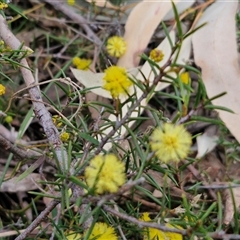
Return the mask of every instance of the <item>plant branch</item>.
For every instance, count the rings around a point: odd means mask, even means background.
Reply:
[[[47,204],[47,206],[39,215],[25,230],[25,231],[20,234],[15,240],[22,240],[26,239],[27,235],[35,229],[47,216],[59,203],[60,202],[56,200],[52,200],[48,206]]]
[[[51,115],[48,111],[43,102],[40,90],[36,85],[36,82],[31,71],[26,59],[22,58],[20,61],[20,70],[27,87],[32,87],[28,89],[29,93],[32,103],[35,114],[38,118],[43,128],[47,138],[54,151],[62,171],[62,172],[67,173],[74,174],[74,167],[70,167],[68,170],[68,156],[66,150],[63,145],[61,140],[57,129],[52,120]],[[21,43],[9,29],[5,20],[1,14],[0,16],[0,36],[7,45],[13,50],[17,50],[21,48]],[[53,201],[28,227],[16,240],[25,239],[28,234],[36,228],[36,227],[58,203],[58,201]],[[13,151],[20,153],[10,145]],[[88,205],[82,205],[81,208],[83,209]],[[27,48],[23,46],[22,50],[27,50]],[[77,193],[81,192],[78,187]],[[74,190],[76,186],[73,185],[72,188]]]
[[[114,136],[114,135],[125,123],[129,118],[131,116],[132,112],[136,110],[137,107],[141,106],[143,100],[147,98],[149,94],[149,93],[153,92],[158,83],[160,82],[166,73],[164,71],[170,64],[171,63],[170,58],[169,59],[165,64],[160,70],[160,72],[158,76],[156,76],[152,83],[152,85],[147,89],[149,90],[145,90],[142,94],[131,107],[129,110],[121,120],[117,122],[117,123],[111,131],[112,132],[109,132],[107,136],[102,139],[97,149],[94,154],[96,155],[100,153],[104,146],[110,138]]]
[[[67,154],[60,139],[58,131],[52,120],[51,115],[48,111],[45,106],[42,102],[42,99],[40,91],[38,87],[33,85],[36,83],[26,59],[24,58],[19,61],[21,65],[20,70],[27,87],[32,87],[28,89],[30,97],[31,98],[35,114],[38,118],[43,128],[49,142],[53,147],[55,151],[62,170],[67,169],[66,167],[67,163],[66,158]],[[21,43],[9,29],[5,20],[1,14],[0,16],[0,36],[4,41],[8,45],[9,45],[12,50],[17,50],[21,47]],[[26,46],[22,48],[27,50]]]
[[[35,159],[35,160],[42,156],[43,155],[37,152],[32,150],[26,151],[18,147],[13,144],[3,136],[0,133],[0,147],[4,148],[5,150],[9,151],[18,157],[18,158],[23,159]],[[53,159],[49,158],[46,156],[44,156],[44,161],[45,161],[50,165],[54,167],[57,167],[55,161],[54,163]]]
[[[161,230],[165,232],[171,232],[178,233],[183,235],[187,235],[188,233],[188,231],[187,230],[183,230],[175,228],[169,228],[160,224],[156,223],[142,221],[130,216],[123,213],[121,213],[112,208],[108,206],[104,205],[103,208],[105,211],[109,212],[114,215],[122,219],[127,220],[127,221],[135,224],[139,226],[140,228],[147,227],[153,228]]]

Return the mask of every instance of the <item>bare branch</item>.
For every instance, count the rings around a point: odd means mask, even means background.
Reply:
[[[59,201],[53,200],[39,215],[25,230],[25,231],[20,234],[15,240],[21,240],[26,239],[27,235],[35,229],[47,216],[59,203]]]
[[[21,72],[27,87],[33,86],[33,87],[28,90],[32,101],[35,114],[38,118],[43,127],[45,133],[49,142],[53,147],[56,152],[57,157],[63,171],[67,169],[67,157],[66,159],[67,154],[64,148],[60,139],[58,131],[52,120],[51,115],[46,108],[42,101],[41,94],[38,87],[34,86],[35,82],[35,80],[28,64],[26,59],[24,57],[19,63],[23,66],[19,68]],[[9,29],[5,20],[1,14],[0,17],[0,36],[4,41],[8,45],[9,45],[12,50],[18,50],[22,44],[20,42]]]
[[[54,151],[62,171],[65,173],[70,172],[68,173],[73,174],[75,170],[72,166],[68,170],[67,152],[63,145],[61,140],[57,129],[52,120],[51,115],[46,108],[42,100],[41,92],[37,86],[34,78],[26,59],[24,58],[20,60],[20,70],[27,87],[31,87],[28,90],[33,106],[35,114],[38,118],[43,127],[45,133],[48,140]],[[0,36],[9,47],[13,50],[18,50],[21,46],[20,42],[9,29],[5,20],[1,14],[0,16]],[[57,201],[52,201],[40,215],[29,225],[27,229],[16,238],[16,240],[25,239],[27,235],[35,229],[48,214],[59,202]],[[20,152],[9,143],[6,146],[19,155],[22,155],[22,152]],[[82,204],[81,209],[83,210],[87,206]],[[92,220],[93,219],[89,218],[89,225]],[[28,49],[25,47],[23,47],[23,50]],[[7,143],[5,140],[5,144]],[[73,189],[75,188],[73,185]]]
[[[131,216],[127,215],[123,213],[121,213],[112,208],[108,206],[104,205],[103,208],[105,211],[109,212],[114,215],[122,219],[127,220],[127,221],[135,224],[142,228],[145,227],[149,227],[154,228],[167,232],[173,232],[178,233],[183,235],[187,235],[187,230],[183,230],[175,228],[170,228],[160,224],[156,223],[142,221],[135,218]]]

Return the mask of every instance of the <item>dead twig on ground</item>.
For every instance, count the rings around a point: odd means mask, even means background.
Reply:
[[[62,12],[71,19],[82,27],[86,33],[89,38],[97,45],[101,45],[102,42],[101,41],[91,29],[88,25],[89,23],[87,20],[77,13],[73,11],[73,8],[64,3],[65,2],[46,0],[42,0],[42,1],[51,5],[57,10],[61,11]]]

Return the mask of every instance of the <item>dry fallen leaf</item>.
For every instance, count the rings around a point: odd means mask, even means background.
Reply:
[[[92,119],[95,121],[99,121],[99,125],[100,124],[104,121],[102,120],[100,120],[100,114],[102,107],[100,106],[96,106],[92,107],[92,102],[100,102],[105,104],[109,104],[109,99],[102,97],[91,92],[90,92],[85,95],[85,101],[87,105],[88,103],[88,108],[91,114]],[[110,114],[106,112],[106,113],[103,114],[102,118],[108,118],[106,117]]]
[[[87,2],[92,3],[97,6],[99,7],[108,8],[116,10],[122,9],[118,6],[115,6],[108,1],[104,0],[93,0],[95,1],[91,0],[86,0]]]
[[[89,70],[88,71],[84,70],[74,69],[76,68],[70,68],[70,69],[77,80],[83,85],[87,88],[89,88],[91,92],[102,97],[112,99],[110,92],[102,88],[104,83],[103,79],[104,75],[104,73],[95,73]],[[138,72],[137,68],[135,68],[127,71],[130,76],[132,75],[136,75]],[[125,100],[125,97],[121,97],[120,95],[120,100]]]
[[[196,165],[198,169],[202,174],[209,184],[216,181],[222,181],[223,177],[224,178],[226,171],[226,169],[217,155],[214,151],[213,151],[204,156],[205,157],[198,161]]]
[[[148,0],[144,0],[137,5],[132,11],[129,16],[125,26],[125,33],[124,38],[127,43],[127,50],[125,54],[119,59],[118,64],[119,66],[126,67],[127,69],[136,67],[139,63],[140,59],[140,55],[142,54],[150,40],[156,28],[162,20],[165,15],[171,10],[172,6],[171,0],[170,2],[163,1],[149,2]],[[177,3],[181,0],[175,0],[174,3]]]
[[[98,95],[108,98],[112,98],[110,92],[105,90],[102,88],[103,84],[103,81],[104,73],[95,73],[91,71],[86,71],[73,68],[70,68],[73,74],[77,80],[87,88],[91,88],[91,92],[92,92]]]
[[[107,0],[86,0],[87,2],[92,3],[97,6],[100,7],[104,8],[108,8],[112,10],[116,10],[120,12],[121,12],[122,16],[120,17],[122,17],[120,21],[122,22],[123,21],[124,23],[128,16],[128,12],[129,12],[141,1],[130,0],[126,1],[122,4],[118,5],[114,5]],[[117,20],[119,20],[118,16],[116,15]],[[97,16],[97,20],[98,18],[100,16]]]
[[[225,206],[224,212],[223,223],[227,225],[232,221],[234,213],[235,213],[235,208],[238,209],[240,206],[240,191],[239,187],[233,187],[231,190],[230,186],[233,185],[233,186],[237,184],[232,184],[232,181],[239,182],[240,178],[240,162],[237,161],[236,163],[235,161],[230,164],[225,172],[226,177],[225,178],[229,180],[229,184],[226,183],[224,184],[229,186],[229,188],[224,190],[223,193],[224,206]],[[234,203],[235,205],[235,206],[234,208]]]
[[[217,144],[217,140],[220,139],[216,136],[208,136],[205,132],[204,134],[197,137],[196,140],[197,140],[198,152],[196,158],[200,158],[202,157],[209,152],[210,152],[214,149]]]
[[[225,189],[223,193],[224,199],[224,207],[225,205],[224,214],[223,223],[227,225],[232,221],[234,213],[235,213],[235,207],[237,210],[240,206],[240,189],[238,188],[233,188],[231,189]]]
[[[234,114],[224,111],[218,110],[220,117],[234,136],[240,143],[240,128],[238,127],[240,123],[240,100],[239,96],[240,90],[239,78],[240,80],[239,58],[237,50],[236,33],[236,28],[235,15],[238,8],[238,2],[221,2],[217,1],[210,6],[204,13],[198,24],[198,26],[204,23],[208,23],[193,34],[193,40],[194,57],[197,65],[201,67],[202,71],[202,76],[209,99],[223,92],[227,92],[227,94],[217,99],[213,100],[213,104],[223,106],[232,110],[236,113]]]
[[[195,1],[196,0],[189,0],[187,1],[183,1],[176,3],[176,6],[178,14],[180,14],[186,10],[187,9],[191,7]],[[175,17],[173,9],[172,9],[164,16],[163,21],[167,21],[174,18]]]
[[[219,138],[217,134],[217,128],[214,124],[206,129],[202,135],[196,137],[197,145],[197,149],[198,149],[197,153],[196,158],[201,158],[205,155],[210,152],[216,147],[218,143],[217,142]]]
[[[240,128],[238,126],[240,122],[240,102],[239,95],[240,89],[239,80],[240,76],[239,61],[239,56],[237,50],[235,14],[238,8],[238,1],[234,2],[216,2],[207,9],[198,23],[198,26],[204,23],[208,23],[193,35],[193,41],[194,57],[197,65],[201,66],[202,72],[202,76],[209,98],[211,98],[223,92],[227,92],[227,94],[220,98],[213,100],[213,104],[223,106],[233,110],[236,114],[218,110],[220,117],[234,136],[240,143]],[[232,221],[235,210],[240,207],[240,194],[238,188],[224,190],[223,194],[224,198],[224,207],[225,205],[223,223],[228,224]],[[211,177],[216,171],[216,169],[210,169],[209,174]]]
[[[37,183],[42,180],[40,174],[35,173],[31,173],[23,179],[19,181],[17,181],[17,178],[19,177],[14,177],[10,179],[3,182],[0,188],[0,192],[14,192],[12,193],[18,192],[22,192],[37,189]]]
[[[18,198],[20,205],[22,209],[27,209],[25,208],[29,207],[25,212],[25,214],[27,218],[30,222],[33,220],[33,214],[32,210],[29,206],[29,204],[26,199],[28,198],[27,192],[26,191],[24,192],[20,191],[22,192],[16,192],[16,194]]]

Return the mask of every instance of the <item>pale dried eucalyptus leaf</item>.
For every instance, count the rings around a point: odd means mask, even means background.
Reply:
[[[10,192],[14,193],[17,192],[21,192],[33,190],[38,188],[37,185],[40,180],[41,182],[41,178],[40,174],[35,173],[31,173],[23,179],[19,181],[17,181],[17,178],[19,177],[14,177],[10,179],[3,182],[0,188],[0,192]]]
[[[233,2],[221,1],[216,1],[205,11],[198,23],[199,26],[205,23],[207,24],[193,34],[193,42],[194,56],[196,63],[202,70],[202,76],[209,99],[224,92],[227,92],[227,94],[219,98],[213,100],[213,104],[225,107],[235,112],[235,114],[221,110],[217,110],[221,119],[222,119],[235,138],[240,142],[240,128],[238,127],[240,124],[240,97],[239,99],[240,88],[239,79],[240,79],[239,56],[237,49],[236,34],[236,26],[235,17],[238,6],[238,1]]]

